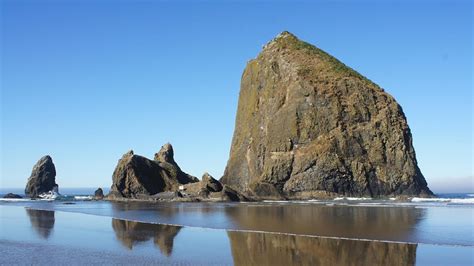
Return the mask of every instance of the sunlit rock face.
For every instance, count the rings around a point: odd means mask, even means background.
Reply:
[[[235,265],[350,265],[414,265],[416,260],[416,245],[412,244],[387,243],[381,242],[332,239],[290,235],[259,233],[228,232],[228,236],[230,240],[232,253]]]
[[[55,179],[56,175],[56,171],[55,166],[52,159],[48,154],[39,160],[34,166],[31,174],[27,182],[25,190],[25,194],[30,197],[34,198],[39,196],[40,194],[45,193],[52,191],[58,187]]]
[[[110,191],[109,198],[121,197],[130,198],[137,198],[143,196],[148,196],[167,191],[177,191],[180,185],[200,181],[195,177],[184,173],[177,164],[174,159],[174,152],[171,144],[167,143],[161,148],[159,152],[155,154],[155,159],[151,160],[135,154],[131,151],[125,153],[119,161],[114,171],[112,178],[113,183]]]
[[[323,51],[299,39],[290,33],[284,32],[265,46],[257,58],[249,61],[242,76],[235,128],[228,162],[224,175],[220,181],[237,189],[261,198],[309,198],[330,195],[370,196],[397,195],[432,195],[418,166],[412,142],[412,136],[402,109],[394,98],[377,85]]]
[[[112,219],[112,226],[118,240],[125,246],[132,250],[134,246],[141,242],[146,242],[152,240],[157,248],[161,251],[163,255],[168,256],[172,254],[174,239],[181,229],[181,226],[173,226],[161,224],[153,224],[122,220],[116,219]]]

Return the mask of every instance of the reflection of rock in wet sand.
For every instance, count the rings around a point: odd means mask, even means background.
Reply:
[[[112,226],[115,232],[116,236],[121,242],[125,246],[130,249],[135,245],[141,242],[145,242],[153,239],[154,243],[165,256],[170,256],[172,252],[174,239],[182,227],[159,224],[153,224],[122,220],[116,219],[112,219]]]
[[[254,206],[250,205],[226,209],[226,213],[238,226],[238,228],[275,232],[282,232],[300,234],[307,234],[323,236],[333,236],[355,238],[361,238],[386,240],[411,241],[412,231],[416,224],[425,217],[425,209],[407,208],[367,207],[327,206],[303,205],[286,205]]]
[[[31,225],[38,234],[41,237],[47,239],[50,235],[54,226],[55,220],[55,215],[54,211],[49,211],[29,209],[25,209],[29,217]]]
[[[414,265],[416,258],[416,250],[417,246],[413,244],[403,244],[335,239],[327,239],[311,237],[262,233],[228,232],[232,251],[233,258],[235,265],[350,265]]]

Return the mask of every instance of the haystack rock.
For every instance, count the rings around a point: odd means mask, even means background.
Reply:
[[[112,177],[113,182],[109,196],[114,197],[138,198],[155,194],[166,191],[176,191],[180,185],[200,181],[195,177],[187,174],[182,171],[173,159],[174,153],[170,143],[164,145],[161,149],[155,156],[155,160],[151,160],[141,156],[137,155],[130,151],[123,155],[115,169]]]
[[[236,121],[228,164],[221,182],[246,193],[262,198],[306,198],[339,195],[356,196],[417,195],[428,196],[432,195],[418,166],[412,142],[412,136],[402,109],[391,95],[369,80],[318,48],[300,40],[289,32],[283,32],[265,46],[256,59],[249,61],[242,77]]]
[[[28,180],[25,190],[25,194],[30,197],[34,198],[39,196],[40,194],[52,191],[58,187],[55,180],[56,172],[55,166],[50,156],[46,155],[39,160],[33,167],[31,175]]]

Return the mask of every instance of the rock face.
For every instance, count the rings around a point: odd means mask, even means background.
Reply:
[[[39,160],[34,166],[31,175],[28,180],[25,190],[25,194],[30,197],[36,197],[42,193],[45,193],[51,191],[56,187],[57,188],[58,186],[55,181],[56,172],[54,163],[53,163],[52,159],[48,154]]]
[[[233,201],[237,202],[242,201],[249,201],[249,199],[248,198],[232,188],[226,185],[224,185],[222,190],[221,193],[221,199],[224,201]]]
[[[204,188],[211,192],[220,192],[223,188],[222,184],[217,180],[213,178],[208,172],[204,173],[201,179],[201,183],[202,183]]]
[[[187,184],[182,187],[183,197],[196,200],[197,201],[250,201],[250,199],[238,191],[229,186],[223,185],[217,180],[213,178],[210,174],[206,172],[202,175],[201,181],[194,183]]]
[[[215,193],[221,191],[223,187],[221,183],[217,180],[213,178],[210,174],[205,172],[199,182],[187,184],[181,187],[183,193],[185,197],[193,198],[199,200],[203,200],[215,197],[221,197],[220,193]]]
[[[99,189],[95,190],[94,194],[94,198],[97,200],[101,200],[105,197],[104,196],[102,188],[97,188]]]
[[[143,196],[148,196],[167,191],[177,191],[180,184],[185,184],[200,181],[195,177],[187,174],[181,171],[181,170],[174,160],[173,156],[174,152],[170,143],[164,145],[161,149],[155,156],[155,160],[150,160],[144,157],[137,155],[130,151],[123,155],[115,169],[112,177],[113,181],[110,195],[114,197],[139,198]]]
[[[185,184],[193,182],[198,182],[199,179],[183,172],[175,161],[174,158],[174,151],[172,146],[170,143],[166,143],[166,144],[162,146],[159,152],[154,155],[154,161],[158,163],[159,166],[169,173],[172,178],[177,180],[179,184]]]
[[[172,200],[183,197],[179,191],[167,191],[165,192],[161,192],[153,195],[152,197],[153,199],[164,200]]]
[[[242,77],[235,128],[229,159],[224,175],[220,181],[246,193],[262,198],[309,198],[324,194],[357,196],[408,195],[432,195],[417,164],[411,133],[402,109],[392,97],[378,86],[323,51],[300,40],[288,32],[283,32],[264,47],[261,53],[247,64]]]
[[[217,180],[213,178],[208,172],[204,173],[200,181],[195,183],[188,184],[184,186],[184,190],[188,193],[195,194],[199,193],[201,191],[206,191],[206,195],[212,192],[219,192],[221,191],[223,187],[221,183]]]

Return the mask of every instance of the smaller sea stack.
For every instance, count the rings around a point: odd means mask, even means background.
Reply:
[[[45,155],[33,167],[31,175],[28,180],[25,190],[26,195],[33,198],[37,197],[41,194],[51,191],[58,187],[55,179],[56,175],[56,171],[55,166],[52,159],[49,155]]]

